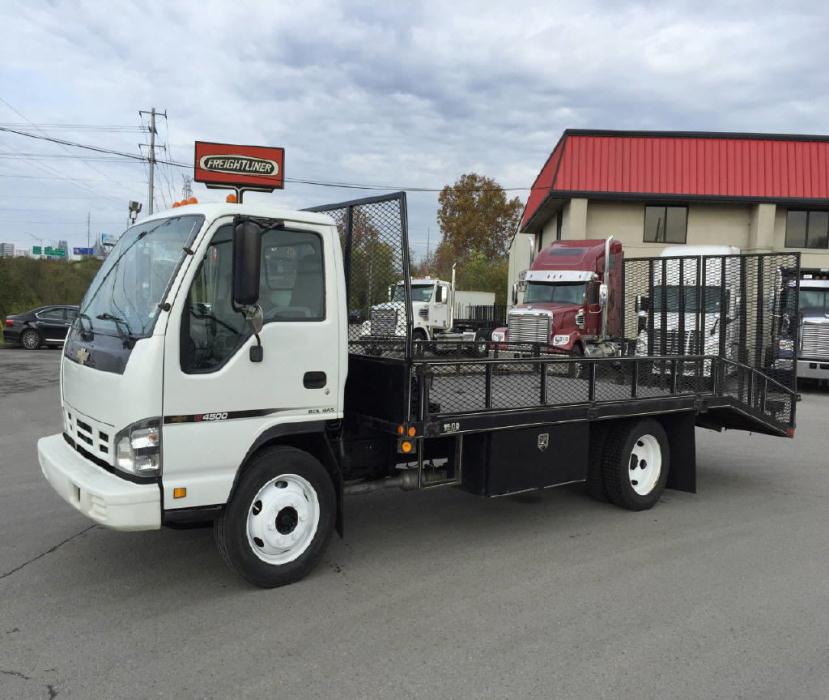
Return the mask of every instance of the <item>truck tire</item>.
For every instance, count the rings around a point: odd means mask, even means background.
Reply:
[[[20,342],[23,348],[30,350],[36,350],[40,348],[43,342],[43,339],[38,331],[30,328],[23,332],[20,338]]]
[[[669,446],[667,436],[661,424],[653,419],[647,418],[630,423],[624,423],[612,429],[605,442],[602,463],[602,479],[606,496],[615,505],[634,511],[646,510],[656,504],[664,491],[669,471]]]
[[[473,357],[486,358],[489,354],[488,342],[489,340],[487,331],[482,330],[477,330],[473,347]]]
[[[221,515],[215,520],[214,533],[218,548],[226,564],[247,581],[259,587],[270,588],[285,585],[299,580],[309,573],[320,559],[330,539],[334,527],[336,512],[335,490],[330,475],[319,461],[304,451],[289,446],[277,446],[264,449],[253,457]]]
[[[419,357],[425,354],[428,337],[425,331],[421,328],[417,328],[412,331],[413,350],[413,354]]]

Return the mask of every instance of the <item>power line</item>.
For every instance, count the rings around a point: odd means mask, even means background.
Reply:
[[[446,187],[430,187],[395,185],[386,185],[317,180],[313,179],[291,178],[286,177],[284,181],[300,184],[323,187],[347,189],[388,191],[393,190],[404,190],[408,192],[439,193]],[[31,138],[53,142],[73,147],[149,163],[149,158],[141,155],[136,155],[102,147],[86,144],[82,144],[52,137],[29,133],[18,130],[0,126],[0,130]],[[515,187],[489,187],[467,188],[463,191],[477,192],[494,191],[519,191],[548,190],[552,188],[549,184],[545,186]],[[154,158],[152,164],[163,164],[192,170],[193,164],[179,162],[167,159]],[[161,113],[156,112],[156,116],[162,116]]]
[[[34,128],[40,131],[68,130],[75,131],[112,132],[123,132],[132,133],[146,131],[144,126],[76,124],[35,123],[28,121],[24,123],[14,122],[0,122],[0,126],[12,128]]]
[[[18,110],[2,97],[0,97],[0,101],[10,110],[30,124],[34,123],[24,114]],[[86,162],[86,167],[107,178],[106,174]],[[95,188],[82,184],[77,184],[77,186],[90,192],[96,192]],[[98,194],[103,197],[117,201],[116,198],[111,195],[107,195],[99,192]],[[40,165],[41,169],[46,169],[51,172],[59,172],[48,166]],[[60,146],[65,150],[66,150],[66,146]]]

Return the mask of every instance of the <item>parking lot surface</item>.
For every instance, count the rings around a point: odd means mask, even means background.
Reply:
[[[669,491],[655,509],[636,514],[590,500],[579,486],[486,501],[454,490],[380,493],[348,500],[345,539],[334,538],[322,565],[300,584],[268,591],[252,588],[224,568],[207,529],[123,534],[92,525],[54,494],[39,472],[35,444],[38,437],[60,431],[57,351],[0,350],[0,698],[228,697],[367,698],[828,698],[829,684],[829,393],[811,389],[803,394],[796,440],[698,430],[699,491],[696,495]]]

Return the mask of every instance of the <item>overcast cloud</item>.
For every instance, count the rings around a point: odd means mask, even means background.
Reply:
[[[544,2],[214,2],[1,2],[0,15],[0,124],[24,121],[9,106],[33,122],[139,126],[138,109],[166,109],[170,119],[158,129],[174,160],[191,162],[195,139],[285,146],[288,177],[408,187],[441,187],[471,169],[496,178],[505,187],[529,187],[564,128],[716,130],[829,133],[826,66],[829,61],[829,11],[824,3]],[[141,163],[75,160],[64,156],[82,153],[0,132],[0,240],[28,246],[36,237],[85,245],[87,211],[91,212],[93,232],[118,233],[125,225],[127,200],[146,201],[146,173]],[[428,227],[436,241],[436,194],[414,193],[410,195],[411,232],[417,255],[424,253]],[[361,192],[288,184],[284,191],[269,196],[292,208],[353,198]],[[63,130],[50,134],[136,153],[146,134]],[[157,206],[180,196],[182,169],[161,168]],[[195,184],[195,193],[202,201],[221,200],[224,195]],[[59,156],[44,160],[27,154]]]

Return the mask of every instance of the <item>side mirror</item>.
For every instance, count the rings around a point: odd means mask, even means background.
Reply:
[[[387,301],[391,302],[393,293],[393,287],[389,285],[387,295]]]
[[[438,286],[436,290],[436,294],[435,299],[436,303],[446,303],[446,289],[442,286]]]
[[[642,295],[637,295],[635,301],[635,311],[638,313],[648,312],[650,305],[650,298]]]
[[[518,282],[515,282],[512,287],[511,294],[511,300],[513,305],[518,305]]]
[[[605,306],[607,302],[608,298],[608,284],[602,283],[599,288],[599,301],[600,305]]]
[[[249,220],[242,220],[234,226],[233,241],[233,271],[232,280],[234,305],[243,307],[256,305],[259,298],[261,255],[261,229],[257,224]]]

